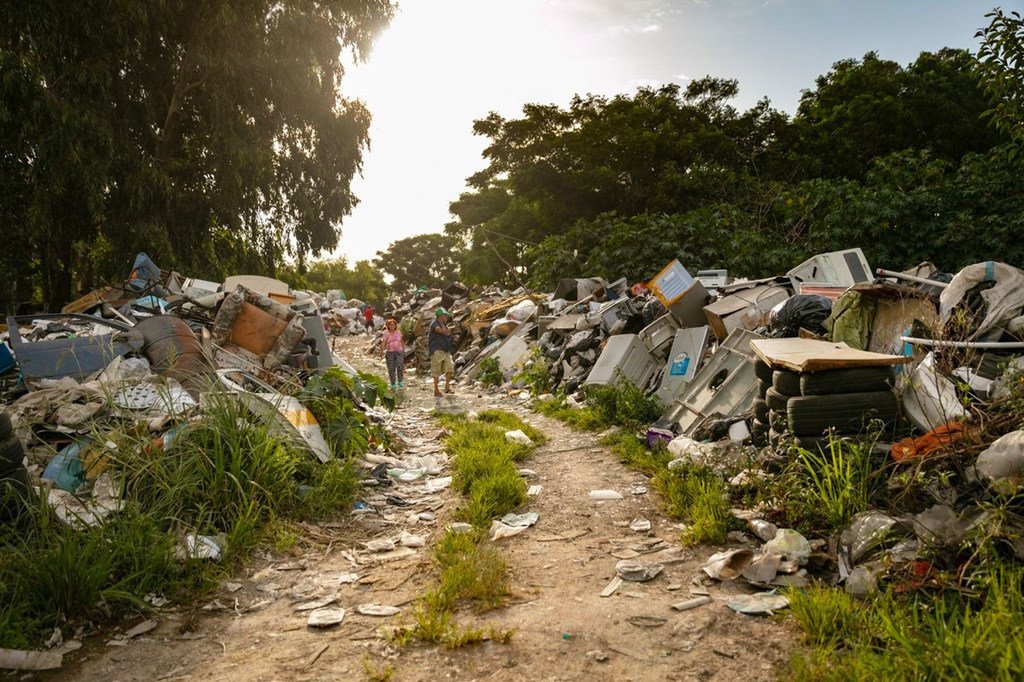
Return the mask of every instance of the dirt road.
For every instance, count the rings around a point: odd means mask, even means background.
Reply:
[[[456,492],[424,493],[422,481],[386,491],[412,504],[397,507],[384,501],[384,492],[367,491],[382,514],[361,513],[341,523],[306,528],[309,538],[289,554],[256,558],[244,573],[227,580],[216,598],[193,609],[159,613],[157,628],[121,646],[107,646],[108,637],[93,638],[52,680],[312,680],[367,679],[364,662],[380,672],[390,665],[394,680],[485,679],[570,680],[598,677],[619,680],[760,680],[786,677],[788,659],[796,644],[795,628],[788,622],[735,614],[723,602],[740,588],[726,584],[701,585],[701,564],[716,548],[682,548],[676,523],[664,517],[643,476],[625,467],[591,435],[575,432],[559,422],[532,413],[508,397],[461,387],[453,399],[442,402],[446,409],[477,410],[492,406],[512,410],[543,431],[549,439],[526,465],[536,473],[528,483],[543,487],[527,506],[541,517],[536,527],[499,543],[512,571],[515,594],[507,607],[481,616],[459,613],[460,621],[492,624],[516,631],[508,644],[486,643],[453,650],[415,644],[398,650],[381,636],[381,628],[401,622],[431,579],[430,545],[441,533],[458,501]],[[438,429],[428,415],[436,406],[426,377],[413,375],[393,424],[415,444],[409,456],[439,451]],[[624,583],[611,597],[599,596],[615,575],[615,563],[638,552],[637,560],[667,562],[663,573],[649,583]],[[322,630],[306,627],[307,613],[294,610],[301,602],[334,595],[347,612],[341,626]],[[362,540],[398,536],[403,529],[427,537],[427,547],[374,554],[362,552]],[[364,356],[365,338],[339,343],[339,351],[357,366],[384,374],[382,361]],[[691,591],[707,590],[714,602],[689,611],[675,612],[669,605],[692,598]],[[402,607],[398,616],[378,617],[357,614],[356,607],[368,602]],[[592,501],[590,490],[616,489],[623,500]],[[649,532],[633,532],[628,525],[639,517],[652,522]]]

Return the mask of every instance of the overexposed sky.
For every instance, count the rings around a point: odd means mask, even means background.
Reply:
[[[393,241],[414,234],[440,231],[451,218],[447,207],[465,188],[465,178],[485,166],[481,154],[487,140],[472,135],[472,121],[492,111],[514,118],[528,102],[567,104],[574,94],[631,94],[638,86],[680,83],[709,74],[739,79],[740,95],[735,105],[742,110],[767,95],[775,107],[793,113],[802,89],[813,87],[815,77],[826,72],[833,62],[873,51],[906,65],[921,52],[949,46],[976,49],[975,31],[988,23],[983,15],[996,5],[974,0],[399,0],[399,11],[390,27],[378,38],[367,62],[350,68],[343,81],[342,95],[363,99],[373,115],[371,146],[364,159],[363,176],[355,181],[354,190],[361,202],[343,223],[339,248],[333,253],[354,260],[370,258]],[[998,3],[1006,10],[1024,10],[1024,0]]]

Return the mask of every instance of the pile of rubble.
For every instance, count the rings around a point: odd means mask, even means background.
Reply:
[[[523,390],[528,375],[546,374],[548,391],[566,393],[571,404],[584,405],[587,386],[629,382],[660,401],[664,414],[646,430],[649,444],[666,443],[677,460],[713,464],[717,458],[734,463],[736,447],[765,448],[776,468],[794,459],[796,448],[828,450],[837,439],[870,439],[896,494],[885,510],[868,510],[831,538],[808,541],[787,527],[762,539],[799,545],[801,552],[748,551],[726,562],[759,577],[780,568],[760,585],[802,584],[808,559],[814,574],[864,590],[885,565],[891,573],[912,566],[922,583],[940,548],[947,564],[955,564],[957,544],[973,533],[1000,539],[1018,559],[1024,559],[1024,518],[1012,504],[998,515],[990,509],[995,496],[1017,491],[1024,479],[1020,400],[1024,347],[1024,270],[990,261],[945,274],[927,262],[904,272],[871,269],[860,248],[817,255],[781,276],[735,282],[721,269],[691,274],[676,260],[643,284],[587,279],[564,279],[554,292],[538,295],[524,290],[472,292],[457,284],[443,291],[420,292],[393,313],[411,316],[410,335],[420,368],[426,368],[423,337],[434,307],[452,308],[457,333],[457,373],[466,380],[476,379],[487,362],[498,365],[506,390]],[[762,524],[779,510],[764,508],[750,518]],[[752,470],[733,480],[738,486],[766,473]]]
[[[348,376],[347,384],[355,387],[352,400],[370,423],[382,423],[386,417],[376,406],[378,387],[335,354],[327,332],[353,333],[353,324],[339,325],[338,320],[357,321],[358,332],[364,332],[362,303],[329,292],[325,295],[291,290],[284,282],[260,276],[236,276],[219,283],[189,278],[160,269],[144,254],[139,254],[129,278],[123,284],[101,288],[67,305],[61,313],[9,316],[0,331],[0,392],[6,405],[0,416],[0,477],[21,491],[41,479],[48,483],[49,504],[68,522],[96,524],[118,507],[116,487],[110,479],[110,463],[120,445],[105,434],[118,432],[115,426],[147,432],[157,450],[167,449],[181,428],[201,419],[200,406],[213,392],[230,395],[256,420],[306,447],[315,459],[325,463],[334,456],[316,416],[296,397],[310,379],[332,371]]]

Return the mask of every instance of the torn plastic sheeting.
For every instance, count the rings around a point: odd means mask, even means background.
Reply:
[[[746,595],[737,595],[727,602],[728,608],[746,615],[770,615],[775,611],[780,610],[789,606],[789,598],[771,591]]]
[[[995,282],[992,287],[980,292],[980,296],[984,303],[984,317],[975,329],[968,330],[970,339],[997,340],[1002,333],[1002,327],[1024,310],[1024,271],[1004,263],[989,261],[968,266],[959,271],[941,294],[939,312],[943,323],[948,322],[956,310],[975,287],[990,282]]]
[[[810,543],[798,532],[792,529],[779,529],[774,538],[766,543],[763,548],[763,552],[776,554],[785,559],[795,560],[801,565],[806,563],[811,553]]]
[[[935,366],[933,354],[929,353],[910,374],[902,391],[902,403],[904,412],[907,418],[923,431],[929,431],[949,422],[966,416],[965,408],[961,403],[954,383],[939,372]]]
[[[975,463],[975,468],[978,474],[987,481],[997,491],[1006,494],[1011,494],[1017,491],[1024,482],[1024,431],[1019,431],[1012,432],[1001,437],[979,455]]]
[[[848,528],[842,531],[839,542],[847,549],[851,563],[856,563],[878,549],[888,544],[895,543],[902,535],[898,530],[900,525],[898,520],[877,510],[871,510],[854,516]]]

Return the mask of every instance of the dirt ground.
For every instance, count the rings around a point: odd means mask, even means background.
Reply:
[[[156,628],[118,647],[110,644],[116,633],[91,637],[82,649],[65,657],[65,667],[50,680],[367,680],[364,662],[379,671],[391,666],[394,680],[485,679],[573,680],[597,677],[619,680],[761,680],[786,677],[789,658],[798,645],[794,625],[785,619],[738,615],[724,605],[729,596],[749,588],[702,579],[701,564],[717,547],[682,548],[677,524],[659,511],[656,493],[646,491],[646,477],[623,466],[593,435],[576,432],[558,422],[530,412],[517,399],[460,386],[454,398],[440,401],[443,408],[469,411],[494,406],[514,411],[549,436],[526,466],[535,472],[528,483],[543,486],[526,508],[539,514],[539,523],[520,535],[499,541],[512,572],[515,594],[507,607],[485,614],[459,613],[459,622],[492,624],[515,630],[509,644],[489,642],[453,650],[415,644],[398,650],[383,639],[381,630],[408,619],[414,601],[431,581],[430,545],[442,532],[459,498],[453,490],[425,494],[422,481],[366,494],[381,504],[384,514],[359,513],[343,523],[308,527],[308,540],[290,555],[256,557],[243,573],[227,580],[215,598],[190,609],[159,611]],[[418,445],[414,455],[439,451],[438,428],[428,415],[436,406],[428,378],[414,374],[408,378],[404,404],[396,411],[393,425]],[[610,597],[599,596],[615,575],[616,556],[624,558],[639,551],[638,561],[665,563],[665,571],[648,583],[625,583]],[[306,627],[307,613],[294,610],[300,602],[331,594],[347,612],[341,625],[323,630]],[[427,547],[367,555],[361,542],[372,538],[397,537],[403,529],[427,536]],[[339,341],[338,351],[356,366],[384,374],[383,361],[365,356],[366,338]],[[398,616],[378,617],[357,614],[354,608],[368,602],[402,607]],[[706,590],[713,602],[681,613],[669,607]],[[587,494],[598,489],[617,490],[623,500],[593,502]],[[635,533],[628,524],[640,517],[651,520],[651,531]],[[402,496],[409,506],[393,506],[380,500],[384,494]],[[415,518],[421,512],[437,515],[434,521]]]

